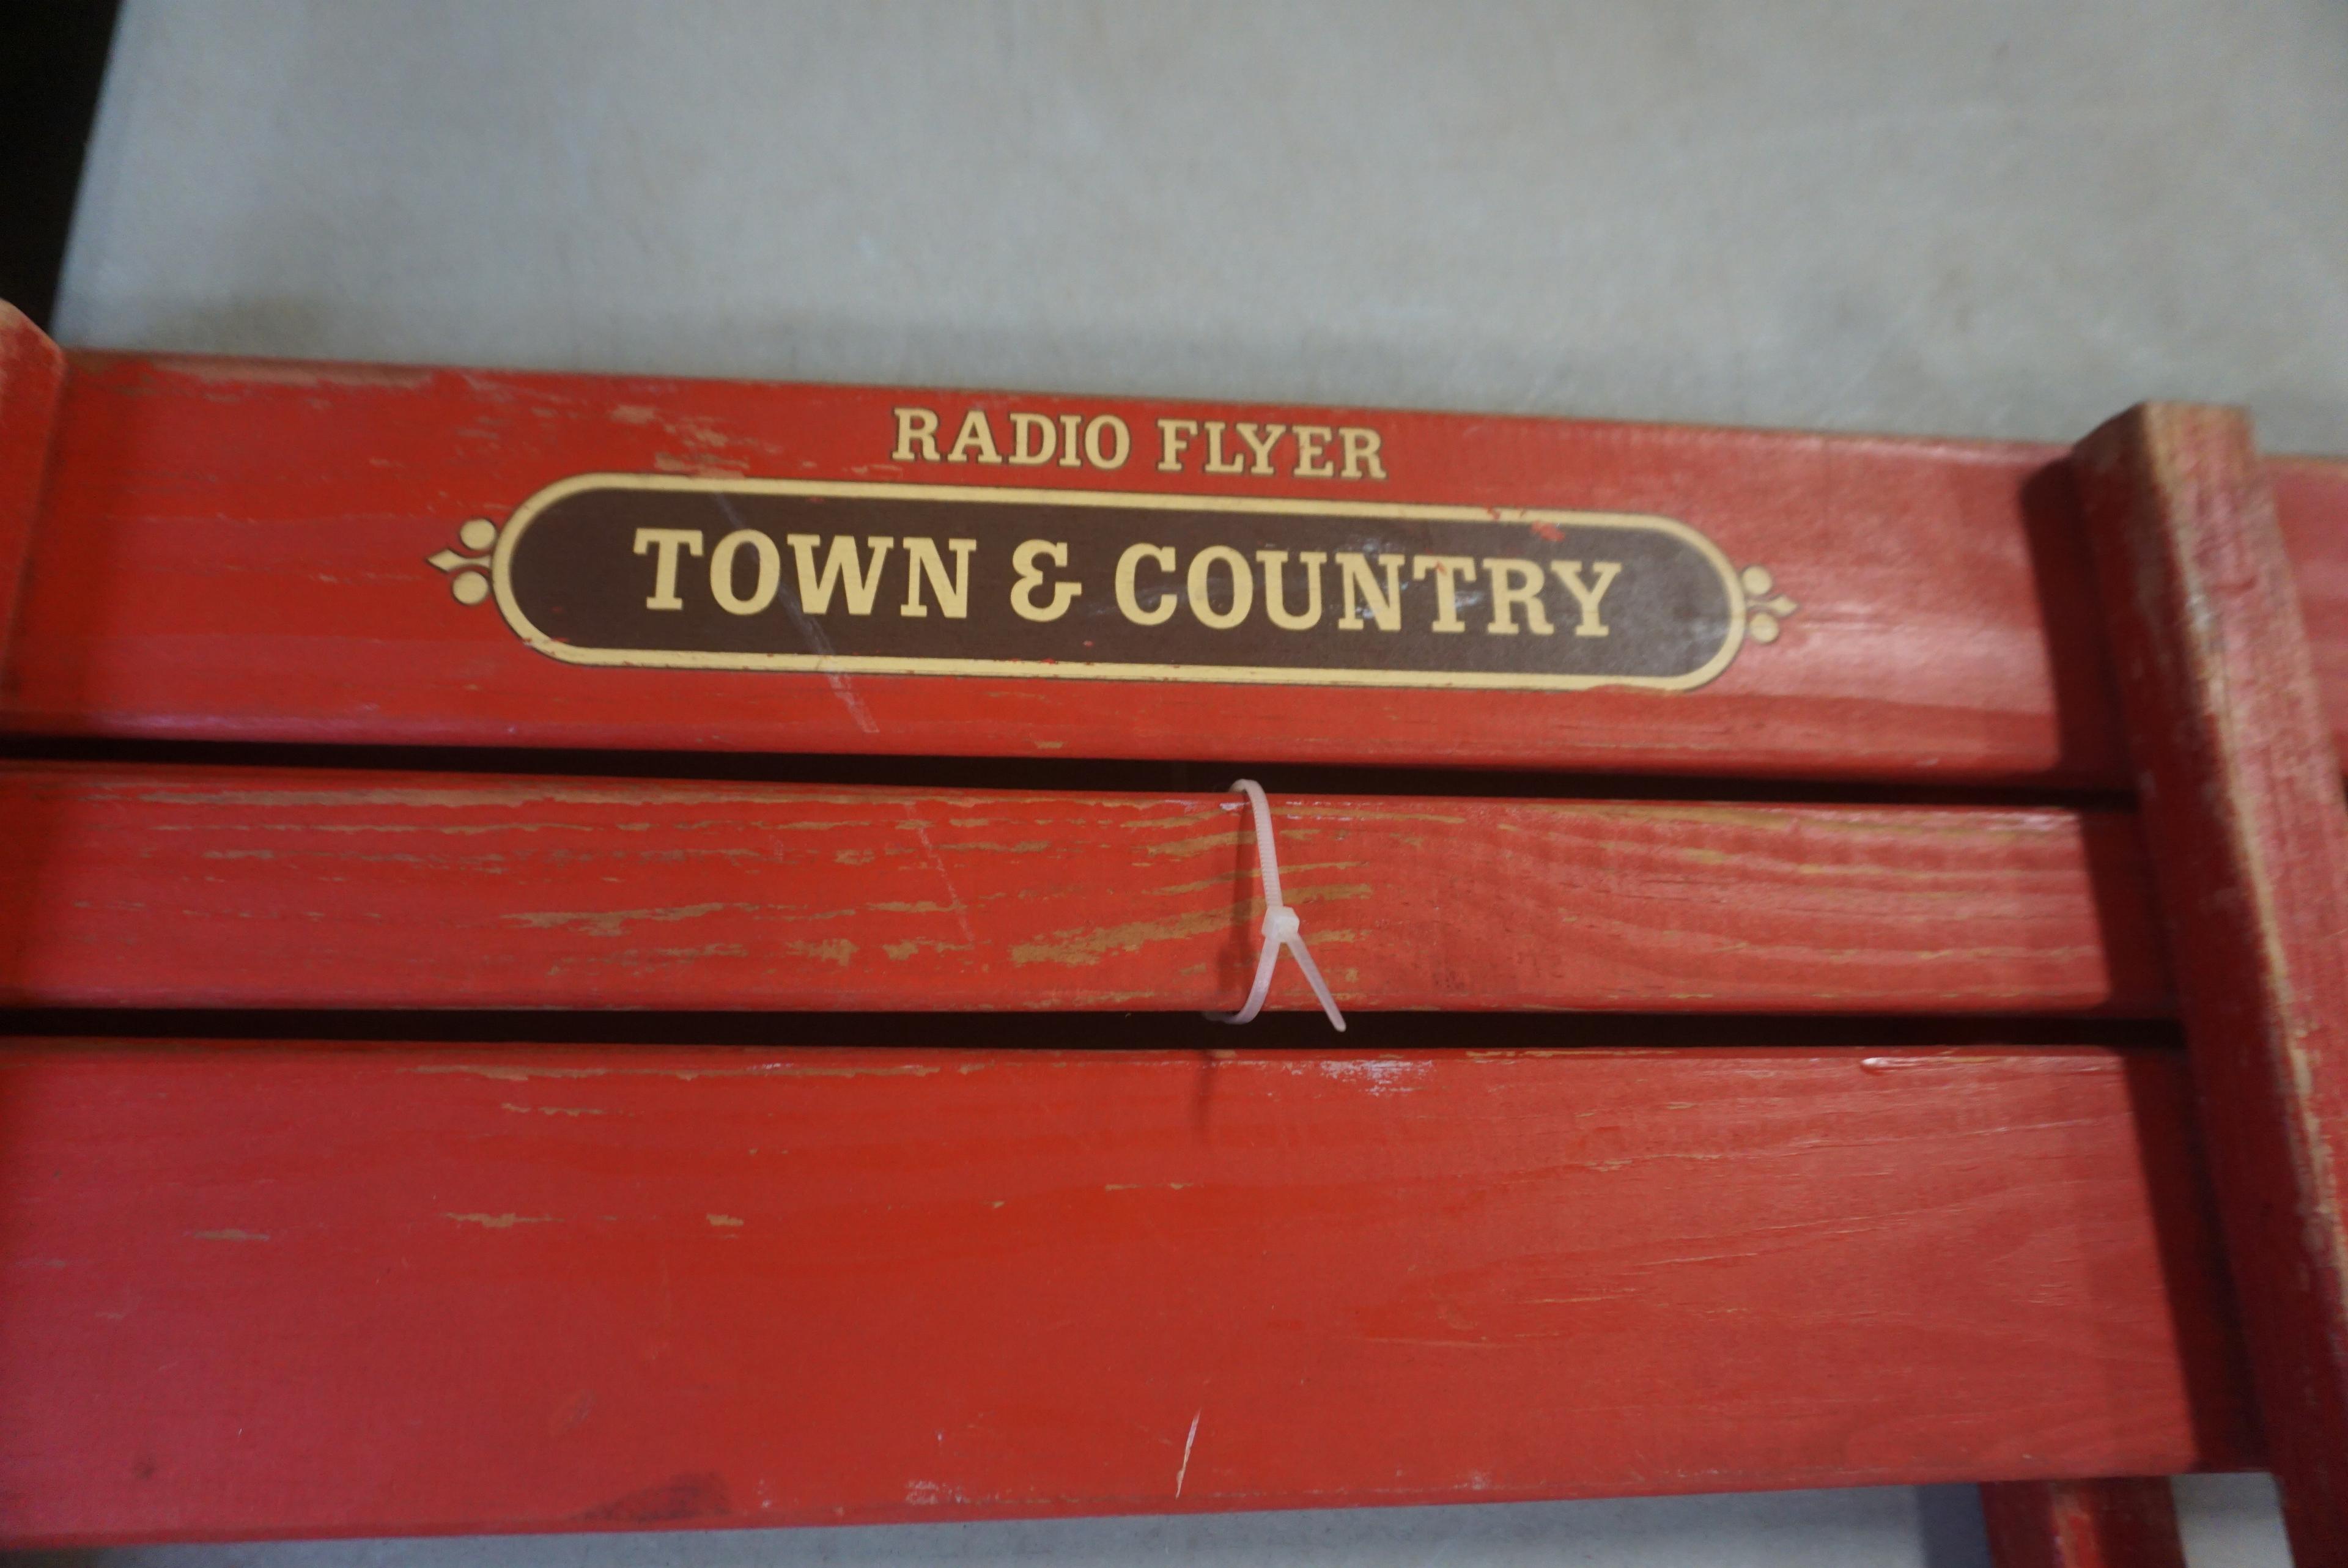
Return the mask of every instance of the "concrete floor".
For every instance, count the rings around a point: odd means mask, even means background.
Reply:
[[[2142,396],[2246,402],[2272,449],[2348,451],[2348,13],[2336,0],[2131,0],[2130,4],[1864,3],[1573,5],[782,5],[497,0],[335,5],[324,0],[129,0],[87,176],[58,314],[62,336],[88,345],[1424,406],[2064,439]],[[1968,1491],[1866,1492],[1223,1518],[481,1542],[380,1542],[106,1553],[107,1563],[296,1564],[965,1563],[1917,1563],[1943,1568],[1985,1561]],[[2183,1487],[2198,1568],[2283,1561],[2264,1481],[2220,1478]]]

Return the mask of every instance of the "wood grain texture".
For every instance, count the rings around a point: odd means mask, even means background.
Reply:
[[[2116,782],[2126,772],[2067,474],[2057,448],[1452,415],[1229,407],[1203,411],[1230,418],[1375,424],[1385,436],[1385,501],[1662,513],[1700,528],[1738,565],[1761,564],[1802,607],[1775,645],[1748,647],[1714,683],[1691,692],[1453,692],[1299,688],[1140,687],[1107,682],[579,669],[532,653],[488,607],[461,608],[424,558],[450,546],[465,518],[501,518],[544,484],[594,470],[939,483],[939,471],[890,462],[891,406],[909,399],[986,408],[1000,425],[1014,399],[863,389],[76,354],[18,646],[0,691],[0,724],[22,732],[350,742],[1343,762],[1846,778]],[[1158,476],[1138,457],[1115,475],[1046,468],[953,468],[954,481],[1310,497],[1328,486],[1286,477]],[[2291,470],[2294,546],[2323,564],[2311,582],[2348,571],[2348,471],[2311,462]],[[1115,411],[1143,433],[1159,414],[1200,417],[1198,405],[1020,397],[1018,406],[1054,415]],[[2324,627],[2335,714],[2348,726],[2348,596],[2331,589]]]
[[[0,1055],[0,1534],[11,1542],[866,1521],[1478,1500],[2171,1471],[2257,1462],[2195,1163],[2181,1053],[2070,1048],[1363,1054],[252,1046],[161,1050],[30,1042]]]
[[[2172,1490],[2166,1477],[1992,1483],[1981,1489],[1988,1538],[1995,1568],[2187,1568]]]
[[[2293,585],[2316,668],[2318,686],[2336,746],[2348,751],[2348,460],[2270,457],[2264,463],[2292,570]]]
[[[2340,1163],[2348,1147],[2348,812],[2272,501],[2245,415],[2230,410],[2147,404],[2105,426],[2080,446],[2077,463],[2111,630],[2160,899],[2175,953],[2180,1006],[2205,1108],[2204,1123],[2294,1553],[2301,1564],[2348,1563],[2348,1239]]]
[[[13,637],[18,597],[32,540],[40,516],[57,407],[66,376],[63,354],[26,316],[5,302],[0,302],[0,657],[4,657]]]
[[[17,765],[0,769],[0,999],[15,1005],[870,1009],[1213,1009],[1237,1006],[1254,966],[1262,907],[1252,828],[1240,796],[950,792],[317,771]],[[1275,828],[1289,897],[1344,1004],[1359,1009],[2163,1013],[2169,1005],[2133,820],[2123,814],[2054,810],[1279,796]],[[1313,1009],[1300,977],[1283,968],[1272,1005]]]

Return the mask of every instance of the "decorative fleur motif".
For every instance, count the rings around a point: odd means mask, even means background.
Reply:
[[[1767,569],[1756,565],[1746,568],[1741,574],[1741,581],[1748,600],[1747,632],[1755,641],[1764,644],[1774,642],[1781,633],[1783,620],[1796,612],[1799,606],[1796,601],[1780,593],[1771,597],[1776,583]]]
[[[489,566],[488,553],[495,546],[499,527],[488,518],[475,518],[463,522],[458,530],[458,542],[470,555],[445,548],[427,558],[427,564],[453,575],[449,586],[453,597],[463,606],[479,605],[490,596],[490,583],[483,569]]]

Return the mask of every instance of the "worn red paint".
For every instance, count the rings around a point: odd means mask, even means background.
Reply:
[[[1262,909],[1250,825],[1238,796],[918,791],[355,772],[22,765],[0,768],[0,876],[20,892],[0,915],[0,999],[20,1005],[929,1009],[1228,1009],[1245,994]],[[1381,1009],[2165,1013],[2168,998],[2132,818],[2108,812],[1284,795],[1276,814],[1288,894],[1345,1006]],[[1283,970],[1273,1006],[1313,1008],[1300,977]]]
[[[891,461],[892,408],[918,395],[880,389],[75,355],[49,439],[49,481],[32,534],[26,592],[0,700],[0,724],[22,732],[285,740],[1405,763],[1824,777],[2116,781],[2123,771],[2075,507],[2058,448],[1434,415],[1224,410],[1271,423],[1374,424],[1385,433],[1383,501],[1657,513],[1687,521],[1802,604],[1782,636],[1695,692],[1455,692],[1284,687],[1137,689],[1109,682],[581,669],[531,652],[488,606],[459,607],[424,558],[453,545],[467,518],[499,519],[549,482],[599,470],[937,483],[941,466]],[[2348,720],[2348,468],[2301,461],[2276,469],[2339,723]],[[1138,458],[1118,470],[963,466],[955,482],[1290,497],[1327,495],[1325,481],[1159,473]],[[1045,413],[1117,411],[1136,431],[1196,405],[1021,399]]]
[[[2140,1483],[2070,1481],[2257,1460],[2173,1057],[2070,1050],[1341,1056],[275,1048],[26,1046],[0,1058],[0,1533],[15,1542],[903,1518],[1589,1494],[1993,1477],[1993,1523],[2008,1563],[2093,1562],[2152,1507]],[[2184,652],[2126,728],[2113,702],[2072,468],[2044,447],[1398,414],[1211,409],[1233,424],[1326,426],[1362,499],[1656,514],[1686,521],[1800,610],[1695,691],[1521,693],[582,668],[541,656],[425,563],[560,478],[593,470],[1309,497],[1341,473],[1189,467],[943,467],[891,453],[901,392],[60,354],[12,313],[0,333],[0,727],[24,734],[1441,764],[1900,781],[2119,784],[2132,733],[2218,740],[2152,754],[2167,897],[2199,1053],[2232,996],[2267,1054],[2220,1067],[2216,1132],[2302,1550],[2330,1528],[2342,1442],[2337,1202],[2319,1160],[2260,1165],[2332,1135],[2338,1086],[2308,995],[2348,1002],[2323,919],[2204,920],[2203,895],[2246,897],[2242,846],[2313,845],[2280,892],[2299,900],[2338,846],[2289,826],[2338,784],[2332,733],[2348,731],[2348,465],[2219,450],[2223,521],[2271,486],[2281,526],[2221,593],[2229,638],[2304,618],[2312,649],[2273,680],[2176,614],[2121,627],[2122,653]],[[1230,1005],[1249,944],[1245,843],[1215,800],[25,765],[0,774],[10,886],[0,985],[19,1004],[892,1009]],[[2113,813],[1297,798],[1282,817],[1299,902],[1354,1007],[2166,1011],[2134,819]],[[1031,433],[1198,418],[1187,405],[1021,398]],[[2291,734],[2291,802],[2220,723],[2240,682],[2250,731]],[[2284,940],[2294,984],[2224,990],[2246,930]],[[2221,785],[2216,824],[2175,819],[2178,782]],[[1199,845],[1195,876],[1156,875],[1148,835]],[[1011,431],[1009,399],[953,397]]]
[[[11,1542],[696,1523],[813,1522],[1519,1498],[2176,1471],[2257,1460],[2225,1329],[2177,1055],[2074,1049],[1613,1051],[1591,1020],[1570,1051],[1363,1055],[806,1050],[20,1046],[1,1056],[0,1531]]]

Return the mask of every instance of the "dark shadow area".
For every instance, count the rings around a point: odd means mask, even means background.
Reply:
[[[1014,1049],[1056,1050],[1408,1051],[1445,1049],[1520,1050],[1572,1049],[1884,1049],[2018,1045],[2177,1048],[2179,1037],[2168,1023],[2085,1018],[1359,1012],[1348,1015],[1348,1032],[1336,1034],[1318,1011],[1266,1013],[1244,1028],[1218,1024],[1199,1014],[1151,1012],[1044,1013],[310,1010],[224,1009],[43,1009],[0,1011],[0,1039],[62,1038],[149,1042],[186,1040],[382,1042]]]
[[[2066,460],[2047,465],[2032,475],[2023,487],[2020,500],[2036,604],[2050,661],[2060,753],[2056,772],[2065,776],[2127,777],[2127,740],[2120,725],[2118,696],[2110,668],[2100,596],[2070,465]]]
[[[2227,1469],[2259,1460],[2266,1450],[2251,1385],[2249,1357],[2203,1149],[2190,1062],[2178,1028],[2178,1050],[2170,1054],[2132,1056],[2124,1069],[2142,1171],[2158,1224],[2157,1238],[2199,1456],[2208,1468]]]
[[[43,0],[0,8],[0,296],[46,329],[49,326],[88,144],[114,34],[118,0]]]
[[[1720,801],[1799,804],[2126,807],[2128,794],[2102,789],[2026,786],[1907,785],[1895,784],[1462,769],[1011,757],[350,745],[14,735],[0,735],[0,762],[57,761],[134,766],[234,766],[816,784],[911,789],[1220,794],[1238,776],[1254,777],[1277,794],[1396,795],[1611,801]]]

